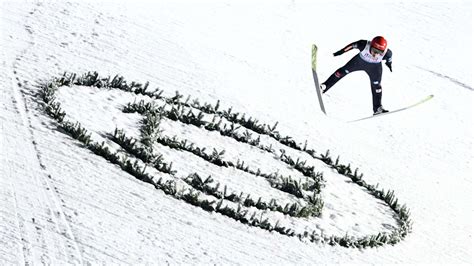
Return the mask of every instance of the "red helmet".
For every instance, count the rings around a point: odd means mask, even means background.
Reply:
[[[381,36],[376,36],[378,37],[373,38],[371,42],[371,47],[372,47],[378,50],[383,51],[387,48],[387,42],[385,38]]]

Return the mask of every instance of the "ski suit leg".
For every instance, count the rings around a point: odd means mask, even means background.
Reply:
[[[360,56],[356,55],[347,63],[342,67],[335,71],[323,84],[326,86],[323,92],[323,93],[327,91],[336,83],[346,75],[354,71],[362,70],[364,69],[363,67],[364,63],[360,57]]]
[[[382,106],[382,88],[381,84],[382,74],[382,65],[383,64],[380,63],[376,64],[370,64],[370,66],[366,71],[369,76],[371,85],[372,97],[373,109],[374,113],[377,111],[378,107]]]

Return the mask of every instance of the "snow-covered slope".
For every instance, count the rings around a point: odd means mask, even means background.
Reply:
[[[43,2],[1,2],[0,21],[1,66],[0,77],[0,260],[1,264],[172,263],[254,264],[391,263],[472,263],[472,163],[473,159],[472,36],[472,4],[468,1],[446,2],[334,1],[186,1],[150,3],[130,1],[117,3]],[[129,82],[149,83],[149,87],[162,89],[165,97],[172,97],[176,92],[214,105],[219,99],[220,110],[232,109],[270,125],[278,121],[277,131],[320,154],[329,150],[333,158],[360,170],[366,183],[394,191],[401,204],[406,204],[411,213],[412,231],[400,243],[374,248],[360,249],[329,245],[326,241],[314,243],[307,238],[290,237],[239,222],[217,212],[209,212],[168,195],[122,170],[69,136],[44,112],[45,105],[38,93],[42,84],[66,72],[81,73],[96,71],[103,77],[121,75]],[[164,134],[188,140],[208,152],[225,150],[224,159],[232,162],[243,161],[251,168],[306,182],[308,177],[278,159],[281,149],[292,158],[299,158],[323,174],[325,181],[321,194],[324,204],[321,217],[298,218],[252,207],[248,210],[299,233],[314,232],[326,236],[357,237],[392,232],[399,224],[399,218],[387,204],[307,153],[290,148],[263,134],[252,132],[253,137],[261,136],[261,145],[270,146],[276,151],[271,153],[207,130],[164,118],[159,125]],[[371,99],[368,78],[362,73],[353,73],[342,80],[324,96],[328,117],[320,113],[310,69],[311,43],[319,44],[318,69],[321,81],[353,56],[354,52],[332,58],[332,53],[354,40],[371,38],[376,35],[385,35],[394,54],[393,73],[384,68],[383,85],[383,104],[389,110],[405,106],[433,93],[434,99],[413,109],[380,118],[353,123],[346,121],[371,114]],[[91,133],[93,141],[104,142],[112,149],[120,149],[109,138],[117,127],[128,135],[139,139],[142,115],[122,112],[124,105],[142,100],[160,105],[164,101],[118,90],[75,85],[60,87],[55,96],[70,121],[77,121]],[[160,173],[149,166],[146,171],[156,179],[175,180],[179,189],[192,189],[182,180],[194,172],[205,178],[210,175],[229,191],[269,202],[273,199],[283,204],[308,203],[274,187],[265,179],[237,169],[217,166],[190,153],[155,144],[154,148],[169,162],[173,162],[174,175]],[[205,120],[212,121],[212,115],[204,115]],[[238,204],[225,201],[231,208]]]

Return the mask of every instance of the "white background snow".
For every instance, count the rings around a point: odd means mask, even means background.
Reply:
[[[92,2],[2,1],[0,6],[0,264],[84,264],[88,263],[125,264],[149,263],[154,264],[324,264],[341,263],[396,264],[401,263],[472,264],[472,181],[473,173],[472,2],[464,1],[225,1],[118,1]],[[61,75],[64,71],[80,73],[97,70],[102,76],[120,74],[129,81],[148,82],[171,96],[176,90],[212,104],[219,100],[222,106],[246,113],[271,126],[278,121],[278,131],[323,152],[328,149],[343,162],[359,168],[368,183],[394,190],[399,200],[410,208],[414,230],[398,245],[362,250],[310,243],[242,224],[219,214],[206,212],[169,196],[140,181],[82,147],[77,141],[59,131],[54,121],[44,114],[36,94],[38,83]],[[338,235],[360,235],[376,233],[396,223],[389,208],[315,159],[309,163],[324,173],[327,185],[323,192],[325,207],[321,219],[281,219],[297,230],[312,228]],[[318,44],[318,72],[320,82],[355,55],[355,50],[335,58],[331,54],[353,41],[372,38],[377,35],[385,36],[393,53],[393,74],[384,66],[383,84],[383,106],[390,110],[409,105],[433,93],[434,99],[415,108],[395,114],[356,123],[345,122],[372,114],[369,78],[362,72],[349,74],[324,96],[328,117],[320,112],[310,68],[311,44]],[[111,132],[116,126],[138,135],[140,115],[122,114],[121,106],[139,97],[121,92],[74,87],[60,89],[57,96],[69,117],[94,132]],[[215,175],[234,190],[269,198],[292,201],[285,194],[272,188],[264,181],[237,171],[209,165],[193,156],[163,149],[183,177],[194,171]],[[244,158],[249,164],[298,176],[271,156],[196,128],[170,123],[162,125],[170,132],[209,148],[226,149],[226,159]]]

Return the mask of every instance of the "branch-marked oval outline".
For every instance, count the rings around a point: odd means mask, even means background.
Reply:
[[[276,231],[284,235],[297,237],[302,240],[346,247],[366,248],[398,243],[411,231],[412,225],[408,208],[398,203],[393,191],[387,191],[366,183],[357,169],[353,172],[350,165],[339,164],[339,157],[334,162],[328,152],[318,155],[314,149],[308,149],[306,142],[303,147],[288,136],[281,136],[276,127],[258,123],[256,119],[241,117],[231,109],[224,111],[219,110],[219,100],[216,105],[205,104],[201,105],[198,101],[182,101],[183,96],[178,93],[173,97],[163,97],[161,91],[147,91],[149,83],[142,84],[134,82],[128,83],[120,76],[101,78],[96,72],[79,75],[72,73],[67,73],[41,86],[39,95],[46,105],[45,110],[48,115],[58,122],[60,127],[74,138],[80,141],[91,151],[120,166],[123,170],[144,182],[149,183],[169,195],[210,212],[217,212],[248,225],[258,227],[270,231]],[[272,225],[263,215],[249,215],[247,206],[279,212],[297,217],[319,216],[324,204],[319,196],[324,181],[321,174],[314,171],[314,167],[308,167],[301,161],[292,159],[283,152],[279,155],[281,160],[304,175],[313,179],[312,187],[314,196],[303,193],[299,195],[309,204],[299,209],[297,205],[286,207],[275,202],[256,202],[252,199],[245,199],[238,195],[230,196],[206,186],[212,183],[212,178],[205,178],[193,173],[188,176],[187,183],[193,188],[186,191],[180,191],[173,180],[162,181],[147,173],[144,167],[151,164],[160,172],[173,175],[172,163],[167,162],[153,151],[152,145],[146,145],[160,140],[162,144],[172,144],[175,148],[186,150],[210,162],[223,167],[232,166],[249,173],[271,179],[271,174],[258,172],[238,163],[221,160],[218,150],[211,154],[202,153],[194,144],[185,144],[181,141],[159,136],[153,129],[158,130],[157,119],[162,116],[184,123],[194,125],[210,131],[218,131],[221,135],[231,137],[240,142],[248,144],[268,152],[275,152],[271,147],[259,146],[259,137],[253,140],[250,134],[236,135],[234,128],[221,128],[218,123],[207,123],[202,120],[202,113],[217,115],[232,123],[262,135],[266,135],[276,140],[281,144],[296,151],[303,152],[335,169],[339,174],[348,177],[354,183],[365,188],[368,193],[388,204],[397,217],[398,226],[389,233],[383,232],[358,238],[351,236],[329,236],[316,232],[295,233],[292,229],[281,226],[277,223]],[[60,87],[73,85],[123,90],[124,91],[148,96],[152,99],[164,100],[170,108],[158,107],[149,102],[130,103],[124,108],[123,112],[138,112],[144,116],[141,141],[127,136],[118,128],[108,137],[128,152],[127,157],[120,151],[113,152],[104,142],[100,143],[93,141],[89,132],[78,123],[66,120],[66,114],[56,100],[54,94]],[[222,198],[218,202],[200,198],[200,193]],[[197,115],[192,112],[184,113],[184,107],[197,109],[201,112]],[[224,199],[231,202],[238,202],[237,209],[224,204]],[[291,188],[298,188],[299,184],[290,180],[285,184]],[[285,191],[294,195],[299,192]]]

